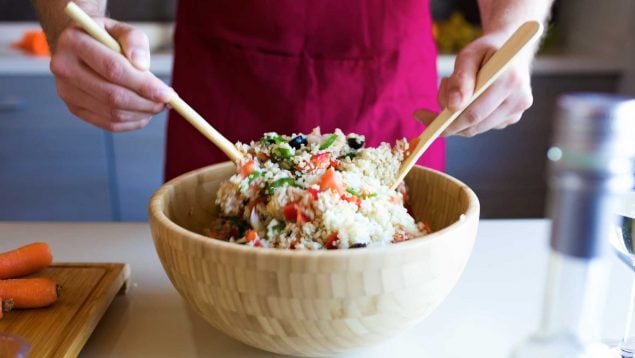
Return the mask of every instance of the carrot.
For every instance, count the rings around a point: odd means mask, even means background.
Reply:
[[[248,230],[245,236],[247,241],[253,241],[257,239],[258,237],[257,232],[254,230]]]
[[[48,244],[41,242],[37,242],[6,252],[0,254],[0,279],[5,279],[18,277],[39,271],[50,265],[52,261],[52,255]]]
[[[0,318],[1,320],[3,316],[3,312],[9,312],[13,309],[14,303],[12,299],[1,299],[0,297]]]
[[[12,47],[18,48],[28,53],[28,54],[36,56],[49,57],[51,54],[47,41],[45,33],[41,30],[35,30],[31,31],[27,31],[19,42],[14,43]]]
[[[49,278],[24,278],[22,279],[14,279],[0,280],[0,297],[13,300],[13,308],[35,308],[44,307],[53,304],[59,297],[62,288]]]
[[[1,305],[0,312],[9,312],[13,309],[14,305],[14,301],[11,299],[1,299]]]

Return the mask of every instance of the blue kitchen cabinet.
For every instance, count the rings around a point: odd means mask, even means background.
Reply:
[[[163,182],[164,147],[167,110],[153,117],[149,124],[141,130],[122,133],[108,134],[112,136],[113,146],[114,168],[115,167],[113,200],[116,204],[112,219],[126,221],[147,221],[147,204],[152,194]]]
[[[72,116],[56,95],[54,80],[50,75],[4,76],[0,77],[0,220],[143,221],[147,219],[147,204],[152,193],[162,184],[163,173],[166,112],[159,114],[142,130],[123,133],[111,133],[100,130]],[[528,217],[543,217],[547,186],[545,181],[546,153],[551,140],[553,113],[557,97],[564,92],[587,91],[615,92],[620,79],[620,73],[605,72],[599,73],[551,74],[538,74],[533,77],[534,105],[519,123],[502,131],[494,131],[471,138],[450,137],[447,142],[447,172],[472,187],[479,197],[483,218]]]
[[[111,196],[110,163],[106,151],[106,136],[104,132],[76,118],[67,111],[63,102],[56,97],[54,78],[50,76],[15,76],[5,75],[0,78],[0,220],[49,220],[102,221],[111,220],[113,211]]]

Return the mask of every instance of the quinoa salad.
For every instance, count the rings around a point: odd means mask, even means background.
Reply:
[[[427,234],[430,230],[424,223],[415,221],[404,205],[407,198],[403,183],[397,190],[389,189],[409,147],[406,140],[398,140],[393,148],[386,142],[374,148],[366,147],[364,137],[356,134],[345,135],[339,128],[332,133],[322,134],[317,127],[309,134],[280,135],[274,132],[267,133],[259,140],[249,144],[237,143],[237,148],[245,155],[237,164],[237,172],[221,184],[216,197],[219,213],[207,233],[210,237],[250,246],[289,249],[341,249],[377,246],[409,240]]]

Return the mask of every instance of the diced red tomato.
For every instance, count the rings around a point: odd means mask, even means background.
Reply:
[[[431,228],[430,227],[427,223],[423,222],[421,223],[423,228],[422,227],[422,231],[426,233],[430,233],[431,232]]]
[[[260,152],[259,154],[258,152],[258,156],[257,154],[259,160],[263,162],[267,160],[269,157],[266,153]]]
[[[348,202],[355,203],[359,209],[360,205],[361,206],[362,199],[353,195],[346,193],[341,195],[341,199],[346,201]]]
[[[303,224],[303,223],[307,222],[307,218],[302,211],[300,206],[296,203],[290,203],[285,206],[283,210],[283,214],[286,220],[291,222],[295,222],[299,224]]]
[[[316,189],[312,187],[311,187],[306,190],[310,193],[310,194],[313,200],[317,200],[318,199],[318,195],[319,191]]]
[[[340,163],[340,161],[336,159],[332,159],[330,162],[330,166],[334,168],[337,168]]]
[[[319,169],[325,169],[329,167],[331,161],[330,154],[329,152],[322,152],[313,155],[310,160],[313,165],[314,168]]]
[[[243,178],[244,176],[244,178],[248,176],[253,172],[254,168],[254,162],[253,160],[249,160],[243,164],[240,169],[240,173]]]
[[[339,233],[335,232],[328,237],[326,243],[325,242],[325,246],[328,250],[337,249],[338,249],[338,246],[337,246],[339,242],[338,234]]]
[[[284,216],[287,221],[293,221],[295,220],[297,215],[297,210],[296,205],[295,203],[292,203],[288,204],[284,207],[283,212]]]
[[[408,240],[408,236],[402,231],[396,231],[393,236],[393,238],[392,242],[395,243],[406,241]]]
[[[345,193],[345,189],[344,185],[340,179],[335,172],[334,168],[329,168],[323,175],[320,181],[320,191],[325,191],[329,189],[336,191],[340,195]]]

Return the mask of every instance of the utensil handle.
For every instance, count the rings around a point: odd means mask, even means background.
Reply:
[[[191,124],[202,134],[211,141],[234,162],[235,162],[242,158],[243,154],[236,148],[234,144],[221,134],[214,128],[197,112],[180,97],[176,93],[168,102],[171,107]]]
[[[473,102],[503,73],[522,50],[539,37],[543,30],[542,24],[537,21],[527,21],[520,26],[511,36],[492,56],[481,68],[477,74],[475,90],[466,105],[460,110],[453,112],[446,108],[438,115],[413,143],[416,143],[415,147],[411,150],[410,154],[403,162],[392,188],[395,189],[405,177],[421,156],[438,136]]]
[[[223,136],[216,130],[197,112],[175,93],[168,103],[171,107],[191,124],[202,134],[211,141],[233,161],[235,162],[243,157],[242,153],[237,149],[233,143]],[[71,1],[65,6],[65,12],[75,21],[88,33],[94,38],[114,51],[123,54],[121,46],[103,27],[99,25],[75,3]]]

